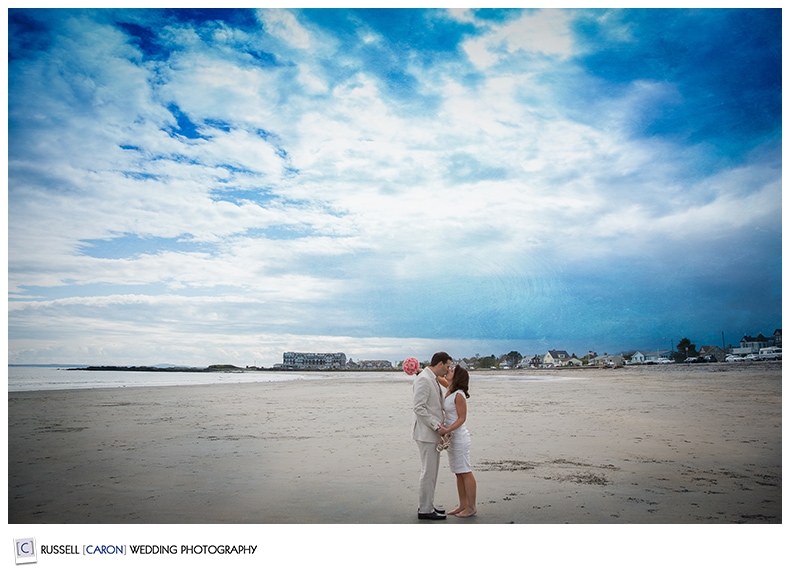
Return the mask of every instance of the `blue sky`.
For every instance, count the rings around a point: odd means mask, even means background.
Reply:
[[[781,10],[706,9],[430,10],[328,9],[288,10],[38,10],[8,10],[8,358],[10,363],[179,364],[274,365],[285,351],[340,351],[355,359],[427,358],[439,349],[458,357],[519,352],[528,356],[558,347],[574,353],[664,349],[686,336],[698,345],[727,343],[781,328]]]

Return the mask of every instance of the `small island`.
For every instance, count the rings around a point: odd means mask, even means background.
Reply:
[[[198,373],[203,372],[207,373],[218,372],[241,372],[271,370],[260,367],[239,367],[234,365],[224,364],[216,364],[203,368],[199,367],[177,366],[93,366],[69,368],[68,370],[101,371],[145,372],[179,372]]]

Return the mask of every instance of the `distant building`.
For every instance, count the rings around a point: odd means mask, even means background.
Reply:
[[[361,360],[356,364],[356,368],[364,370],[379,370],[392,369],[393,367],[391,361],[387,360]]]
[[[534,357],[523,357],[519,363],[518,368],[536,368],[540,367],[542,362],[542,358],[537,355],[532,356]]]
[[[630,362],[639,364],[650,363],[654,363],[658,362],[658,359],[663,358],[671,359],[672,355],[671,350],[656,350],[654,351],[636,351],[632,356]]]
[[[304,369],[315,370],[342,369],[346,369],[346,357],[344,353],[316,353],[284,352],[283,358],[282,368],[288,370],[300,370]]]
[[[605,353],[605,354],[601,356],[597,356],[591,359],[589,363],[591,366],[604,367],[616,367],[614,368],[622,367],[625,362],[623,356],[619,355],[609,355]]]
[[[567,351],[561,350],[550,350],[544,355],[543,360],[543,364],[546,366],[562,366],[567,365],[571,358]]]
[[[741,339],[739,347],[728,347],[727,351],[734,355],[743,355],[756,354],[766,347],[782,347],[782,329],[776,329],[772,337],[767,337],[761,333],[755,337],[751,337],[745,334]]]
[[[740,346],[728,349],[733,355],[740,355],[757,354],[761,348],[774,346],[781,347],[781,329],[775,329],[773,336],[769,338],[760,333],[755,337],[744,335],[740,341]]]
[[[740,347],[749,349],[754,353],[758,352],[760,348],[761,348],[773,345],[773,340],[766,337],[760,332],[757,337],[753,337],[744,335],[740,342]]]
[[[723,362],[726,356],[726,352],[717,345],[712,345],[708,346],[701,346],[698,353],[698,356],[706,358],[710,357],[714,357],[717,362]]]

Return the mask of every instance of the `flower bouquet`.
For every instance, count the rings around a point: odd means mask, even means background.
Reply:
[[[410,357],[405,359],[403,363],[403,370],[406,374],[410,376],[415,374],[419,371],[420,367],[419,361],[415,357]]]

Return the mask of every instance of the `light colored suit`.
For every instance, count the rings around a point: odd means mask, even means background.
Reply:
[[[441,387],[435,374],[429,368],[425,368],[417,377],[413,385],[413,406],[414,414],[413,439],[417,441],[431,442],[437,444],[440,440],[440,436],[437,431],[438,427],[444,420],[442,393]]]
[[[427,367],[417,377],[413,385],[413,407],[414,415],[413,438],[416,442],[420,452],[421,464],[421,471],[419,487],[419,513],[429,513],[434,511],[434,496],[440,461],[440,453],[435,449],[441,438],[437,430],[439,426],[444,420],[442,391],[435,374]]]

